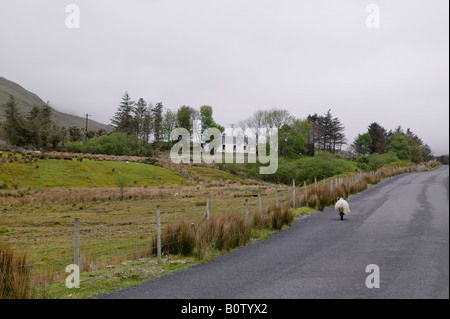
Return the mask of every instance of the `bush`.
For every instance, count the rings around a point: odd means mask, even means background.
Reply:
[[[332,176],[354,171],[358,168],[353,162],[343,159],[336,158],[333,154],[327,152],[321,151],[323,152],[317,152],[314,157],[302,157],[298,162],[297,166],[298,168],[295,177],[298,181],[306,181],[308,184],[314,182],[314,178],[317,178],[317,180],[321,180]]]
[[[315,177],[320,180],[331,176],[354,171],[359,168],[355,163],[348,160],[338,158],[329,152],[319,151],[314,157],[308,156],[300,156],[297,160],[293,160],[281,158],[278,159],[278,169],[274,174],[262,175],[259,173],[260,163],[230,164],[218,164],[217,166],[221,169],[237,175],[243,178],[250,178],[275,183],[291,184],[293,178],[299,181],[305,181],[309,183],[313,182]]]
[[[154,165],[158,163],[159,162],[155,159],[150,157],[148,159],[147,157],[144,161],[145,164]]]
[[[367,170],[369,167],[368,163],[369,163],[370,158],[368,156],[362,155],[363,156],[359,156],[356,160],[357,166],[362,170]]]
[[[377,153],[372,154],[369,160],[369,161],[368,165],[370,170],[375,170],[384,167],[392,167],[399,166],[399,167],[412,165],[412,163],[408,161],[402,160],[400,160],[394,152],[389,152],[381,155]]]
[[[71,142],[66,144],[65,150],[69,152],[76,153],[104,154],[105,155],[127,155],[146,156],[148,153],[147,149],[143,146],[143,141],[133,135],[128,135],[124,133],[115,132],[109,135],[103,135],[97,138],[87,139],[83,142]]]

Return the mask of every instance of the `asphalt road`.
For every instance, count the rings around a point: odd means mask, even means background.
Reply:
[[[267,240],[248,246],[218,258],[213,262],[192,267],[128,289],[100,296],[100,298],[207,298],[244,299],[263,298],[449,298],[449,166],[441,166],[432,171],[401,175],[389,179],[349,199],[351,212],[342,222],[331,207],[313,216],[297,220],[289,229],[277,233]],[[380,273],[380,288],[366,288],[366,278],[372,274],[365,271],[369,263],[378,265]]]

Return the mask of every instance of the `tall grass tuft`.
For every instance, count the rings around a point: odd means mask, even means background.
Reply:
[[[233,212],[233,213],[213,215],[198,226],[196,232],[196,242],[197,254],[199,258],[204,258],[211,250],[215,249],[221,251],[228,251],[237,247],[246,245],[250,238],[254,223],[253,220],[245,220],[243,214]]]
[[[27,299],[32,297],[31,268],[29,265],[29,259],[27,253],[18,253],[8,246],[0,243],[0,299]]]
[[[283,226],[284,225],[290,225],[294,220],[293,212],[291,208],[285,205],[280,205],[278,206],[274,205],[269,208],[269,213],[271,214],[272,220],[272,228],[276,230],[280,230]]]
[[[188,223],[183,221],[175,225],[168,225],[161,233],[161,252],[163,255],[176,254],[181,254],[185,256],[191,255],[195,246],[196,237],[194,231]],[[152,254],[157,254],[157,237],[155,232],[152,238]]]

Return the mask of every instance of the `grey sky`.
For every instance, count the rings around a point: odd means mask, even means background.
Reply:
[[[205,104],[213,106],[216,120],[226,126],[248,117],[257,109],[284,108],[301,119],[312,113],[323,114],[329,109],[345,123],[348,144],[372,122],[377,121],[389,130],[401,125],[410,128],[429,145],[437,155],[449,152],[449,42],[449,2],[445,0],[374,0],[368,1],[346,0],[183,0],[121,1],[1,0],[0,5],[0,75],[18,83],[51,103],[57,109],[79,115],[89,112],[95,120],[108,124],[126,89],[135,101],[141,97],[154,103],[162,101],[165,107],[175,109],[184,104],[197,108]],[[66,4],[79,4],[81,28],[66,29]],[[366,6],[372,2],[380,6],[380,29],[366,28]]]

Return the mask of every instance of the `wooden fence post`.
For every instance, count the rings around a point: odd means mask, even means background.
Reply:
[[[75,218],[74,223],[74,264],[78,266],[80,265],[79,261],[80,257],[79,248],[79,243],[80,227],[79,218]]]
[[[295,209],[296,202],[295,193],[295,179],[293,179],[293,199],[292,206],[293,204],[293,209]]]
[[[245,219],[247,220],[249,216],[248,207],[248,199],[245,199]]]
[[[279,205],[278,196],[278,191],[276,188],[275,193],[275,199],[276,207],[280,206]]]
[[[259,209],[260,216],[262,216],[262,208],[261,197],[259,193],[258,195]]]
[[[157,233],[157,262],[160,263],[161,263],[161,232],[160,213],[160,206],[158,205],[156,205],[156,215]]]
[[[304,194],[305,198],[306,206],[308,206],[308,202],[307,191],[306,181],[304,181],[304,190],[305,196]]]
[[[209,219],[210,215],[210,197],[208,197],[207,200],[207,219]]]

